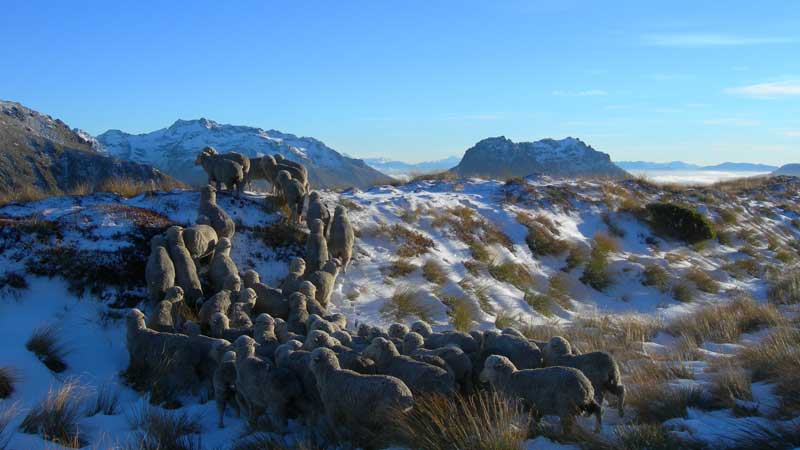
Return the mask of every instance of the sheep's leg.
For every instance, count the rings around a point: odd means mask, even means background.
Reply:
[[[570,434],[574,425],[574,417],[571,415],[565,415],[561,416],[562,434],[566,435]]]
[[[226,401],[223,394],[218,397],[216,403],[217,403],[218,421],[218,428],[224,428],[224,413],[226,405]]]
[[[613,393],[616,397],[616,404],[619,416],[624,418],[624,407],[625,389],[624,385],[616,385],[614,388]]]
[[[595,414],[596,421],[595,426],[595,432],[599,433],[602,429],[602,403],[598,403],[598,406],[596,411]]]

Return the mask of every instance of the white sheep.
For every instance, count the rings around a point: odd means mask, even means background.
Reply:
[[[151,239],[151,249],[145,269],[145,276],[148,288],[148,298],[151,303],[158,302],[162,300],[167,289],[173,286],[175,282],[175,269],[166,247],[167,243],[163,236],[157,235]]]
[[[201,216],[197,218],[198,223],[183,230],[183,238],[185,246],[194,260],[197,266],[199,261],[212,255],[218,241],[218,237],[214,228],[209,225],[210,221],[206,216]]]
[[[208,175],[208,185],[214,183],[217,190],[221,189],[221,184],[224,184],[230,190],[234,190],[238,193],[243,188],[245,173],[243,165],[216,153],[212,148],[206,146],[198,155],[195,161],[195,165],[201,165]]]
[[[470,357],[462,350],[458,347],[454,346],[447,346],[430,350],[424,348],[424,339],[420,334],[413,332],[408,332],[403,337],[403,342],[402,353],[415,358],[426,356],[433,356],[440,357],[449,367],[452,371],[456,381],[464,392],[468,393],[472,392],[472,379],[473,369]]]
[[[235,263],[230,256],[231,248],[231,243],[230,239],[224,237],[219,239],[209,268],[209,277],[214,290],[218,291],[222,289],[226,280],[232,276],[238,276],[238,269]]]
[[[316,288],[316,293],[315,298],[323,308],[327,308],[330,302],[330,298],[334,288],[339,271],[340,261],[335,258],[326,262],[321,270],[316,271],[310,274],[306,277]]]
[[[309,195],[309,201],[306,214],[306,219],[307,223],[312,223],[319,218],[323,223],[323,234],[327,240],[328,239],[332,216],[327,206],[322,200],[318,191],[312,191]]]
[[[393,343],[385,338],[377,337],[371,343],[363,352],[364,356],[375,361],[377,372],[393,376],[402,380],[413,392],[422,393],[429,393],[450,394],[454,392],[454,378],[452,374],[441,368],[419,361],[407,356],[401,355]]]
[[[515,366],[521,369],[532,369],[542,367],[542,354],[539,348],[533,343],[524,338],[514,335],[497,333],[494,329],[484,333],[482,354],[484,359],[493,354],[505,356],[511,360]]]
[[[304,259],[299,257],[292,257],[289,262],[289,272],[281,282],[280,288],[284,296],[287,296],[297,291],[303,280],[303,276],[305,272],[306,264]]]
[[[282,170],[278,172],[277,183],[280,189],[282,197],[289,210],[289,220],[296,223],[300,221],[301,216],[306,193],[305,189],[302,183],[297,180],[292,178],[291,174],[287,170]]]
[[[343,271],[346,272],[352,257],[353,247],[355,240],[354,229],[350,223],[346,208],[341,205],[336,206],[330,229],[328,242],[329,250],[329,256],[341,260]]]
[[[211,226],[217,234],[218,238],[226,238],[231,239],[235,233],[235,223],[227,213],[222,208],[217,205],[216,198],[216,189],[212,186],[206,186],[200,189],[200,198],[197,223],[204,224]],[[204,223],[207,219],[208,223]]]
[[[558,367],[518,370],[508,358],[500,355],[490,355],[486,360],[480,375],[481,381],[487,382],[494,388],[510,397],[523,399],[534,411],[534,417],[537,421],[544,415],[556,415],[560,417],[563,431],[568,433],[576,416],[583,413],[594,414],[599,418],[599,407],[594,398],[594,392],[590,382],[579,370],[565,367]],[[598,418],[597,427],[601,423]]]
[[[288,317],[288,303],[284,297],[282,291],[271,287],[261,282],[259,274],[254,270],[250,269],[244,273],[243,280],[246,287],[254,290],[257,296],[255,305],[252,313],[256,315],[266,313],[273,317],[285,319]]]
[[[310,233],[306,241],[306,252],[305,256],[306,266],[306,275],[321,269],[328,260],[328,254],[327,241],[325,235],[324,224],[321,219],[315,219],[309,222]]]
[[[166,237],[168,244],[168,252],[175,268],[175,284],[182,288],[185,296],[190,302],[194,302],[198,299],[203,296],[203,293],[198,273],[194,261],[184,243],[183,238],[183,229],[178,226],[171,226],[166,233]]]
[[[217,408],[218,416],[218,428],[224,428],[224,422],[223,417],[227,404],[233,405],[238,418],[239,414],[239,410],[237,402],[235,401],[236,393],[236,364],[235,366],[236,355],[234,351],[229,351],[224,354],[220,363],[214,373],[213,379],[214,397]]]
[[[410,330],[419,334],[425,339],[425,347],[429,349],[439,348],[451,345],[459,347],[466,353],[473,353],[479,350],[478,342],[469,334],[458,331],[447,331],[440,333],[434,333],[430,325],[424,321],[420,320],[413,323]]]

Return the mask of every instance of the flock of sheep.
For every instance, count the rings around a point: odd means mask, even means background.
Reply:
[[[254,269],[240,273],[230,254],[235,226],[229,215],[216,204],[216,189],[210,185],[203,188],[196,224],[186,228],[174,226],[152,240],[146,271],[149,297],[147,318],[138,308],[130,311],[127,321],[127,345],[131,367],[147,378],[153,401],[167,400],[155,397],[156,391],[172,394],[212,392],[219,411],[219,426],[223,428],[225,409],[230,406],[250,422],[279,432],[286,429],[288,418],[301,419],[310,426],[326,425],[346,439],[358,439],[362,432],[377,433],[392,420],[392,415],[413,409],[416,395],[469,393],[488,386],[524,402],[537,419],[544,415],[558,415],[565,431],[579,414],[594,414],[599,430],[604,394],[615,395],[620,416],[623,412],[624,389],[616,361],[606,352],[577,354],[563,337],[554,337],[548,342],[534,342],[513,329],[466,333],[455,331],[436,332],[422,320],[410,326],[395,323],[385,330],[362,323],[355,331],[345,315],[328,313],[330,298],[339,270],[347,270],[355,237],[345,208],[338,205],[332,215],[316,191],[309,194],[305,217],[310,231],[306,246],[306,258],[292,258],[289,273],[277,288],[266,285]],[[296,201],[291,220],[301,219],[308,186],[304,168],[272,156],[249,160],[238,154],[219,154],[207,147],[197,158],[209,174],[209,182],[223,183],[230,189],[241,189],[242,183],[263,175],[289,205]]]

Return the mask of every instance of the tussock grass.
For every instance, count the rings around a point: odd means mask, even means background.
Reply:
[[[14,434],[14,429],[8,427],[13,419],[18,416],[19,412],[18,404],[15,402],[13,403],[4,403],[0,408],[0,450],[6,450],[10,441]]]
[[[488,314],[494,314],[494,309],[491,303],[488,291],[488,286],[475,284],[475,280],[466,278],[459,281],[458,285],[463,289],[470,292],[475,296],[482,311]]]
[[[364,209],[363,207],[354,201],[348,198],[342,197],[340,195],[339,199],[338,204],[345,207],[349,211],[360,211]]]
[[[737,279],[743,279],[748,276],[756,278],[761,276],[762,270],[760,265],[755,258],[742,258],[722,266],[722,269],[729,273],[733,277]]]
[[[476,260],[464,260],[463,264],[467,272],[474,277],[478,277],[480,275],[480,271],[483,266],[483,264]]]
[[[776,384],[776,393],[781,397],[783,413],[793,414],[800,410],[800,392],[797,388],[800,384],[800,331],[789,328],[779,328],[763,339],[759,344],[743,349],[738,355],[745,368],[751,370],[753,379],[757,381],[766,380]]]
[[[440,263],[433,259],[429,259],[422,267],[423,277],[428,281],[435,284],[440,285],[444,284],[447,280],[446,273],[444,267]]]
[[[157,182],[152,180],[146,182],[129,178],[125,178],[109,177],[99,182],[94,190],[97,192],[107,192],[117,194],[126,198],[130,198],[145,193],[157,191],[166,191],[185,187],[182,183],[165,180],[161,182]]]
[[[687,418],[687,408],[692,407],[703,409],[710,409],[712,398],[699,387],[672,386],[667,384],[632,385],[626,394],[626,403],[637,412],[637,422],[648,424],[660,424],[665,421],[674,418]]]
[[[470,243],[470,252],[473,258],[477,261],[484,263],[489,263],[492,257],[488,247],[482,244],[477,242]]]
[[[410,274],[416,270],[418,266],[417,266],[405,258],[398,258],[390,263],[389,265],[384,268],[384,273],[385,275],[393,278],[404,277]]]
[[[703,292],[715,294],[720,292],[719,282],[718,282],[712,278],[705,272],[697,268],[692,268],[684,275],[686,279],[694,283],[697,288]]]
[[[614,433],[616,440],[613,446],[614,449],[623,450],[670,450],[683,449],[702,448],[701,446],[679,440],[669,433],[667,429],[661,424],[631,424],[627,425],[621,425],[615,428]]]
[[[768,297],[770,302],[776,304],[795,304],[800,303],[800,268],[794,268],[769,279]]]
[[[493,263],[489,265],[488,269],[491,276],[499,281],[511,284],[521,290],[524,291],[534,286],[535,282],[533,277],[526,267],[522,264],[511,261],[500,263]]]
[[[475,307],[465,298],[454,296],[442,296],[441,298],[443,303],[449,307],[448,313],[450,317],[450,321],[453,328],[459,331],[468,332],[472,329],[472,324],[477,318],[478,314]]]
[[[549,255],[559,255],[570,249],[569,242],[556,237],[561,233],[553,222],[545,216],[541,215],[533,217],[520,212],[517,216],[517,221],[528,229],[528,233],[525,240],[529,248],[534,255],[544,256]]]
[[[678,301],[686,303],[690,302],[694,299],[695,295],[695,289],[693,285],[685,281],[681,281],[672,286],[672,296]]]
[[[403,286],[397,288],[393,294],[380,309],[380,313],[386,318],[390,319],[395,322],[400,322],[410,317],[416,317],[422,320],[428,321],[431,314],[431,306],[426,304],[420,299],[421,291],[408,286]]]
[[[44,399],[30,410],[24,418],[20,425],[21,431],[31,434],[38,434],[44,439],[54,442],[66,447],[77,448],[84,447],[86,443],[80,434],[78,422],[82,415],[86,393],[86,389],[69,379],[56,389],[51,387]]]
[[[147,450],[158,450],[162,449],[179,450],[198,450],[202,448],[198,434],[202,431],[200,417],[184,412],[171,412],[142,403],[131,409],[127,417],[132,428],[138,431],[130,449]]]
[[[670,277],[667,271],[661,266],[654,264],[647,264],[642,273],[643,279],[642,284],[646,286],[651,286],[655,287],[664,293],[669,289],[670,283]]]
[[[712,394],[726,407],[731,408],[736,408],[736,400],[752,401],[752,386],[750,374],[741,368],[737,367],[726,360],[724,365],[718,368],[717,372],[713,376]]]
[[[114,415],[118,412],[119,408],[120,395],[118,391],[113,389],[110,385],[103,385],[98,388],[95,394],[94,401],[90,408],[87,412],[87,416],[91,417],[101,413],[104,415]]]
[[[35,329],[32,335],[26,343],[26,348],[37,356],[48,369],[56,373],[63,372],[67,367],[65,360],[67,352],[66,347],[60,341],[58,330],[54,327],[49,325]]]
[[[589,258],[589,253],[584,247],[577,244],[570,244],[566,261],[565,270],[570,271],[584,264]]]
[[[568,311],[572,307],[569,294],[570,280],[569,276],[563,272],[559,272],[548,277],[548,286],[547,295],[551,297],[556,303],[564,309]]]
[[[425,254],[435,247],[435,242],[423,234],[398,223],[393,225],[382,223],[367,230],[363,230],[361,234],[366,233],[376,236],[380,236],[390,241],[400,243],[396,250],[397,257],[406,258],[420,256]]]
[[[588,261],[584,267],[584,271],[580,279],[583,283],[599,291],[603,290],[610,286],[614,281],[609,268],[609,254],[620,251],[619,241],[605,233],[596,233],[593,239],[590,256]]]
[[[485,245],[499,244],[513,251],[513,243],[509,237],[501,230],[499,226],[491,222],[479,214],[475,209],[465,206],[458,206],[441,213],[436,213],[431,225],[440,228],[446,225],[451,229],[458,239],[471,246],[477,243]],[[477,259],[482,260],[475,256],[473,256]]]
[[[610,253],[619,252],[621,247],[619,241],[611,235],[601,232],[599,232],[594,235],[592,246],[594,250],[607,254]]]
[[[5,192],[0,192],[0,206],[12,203],[26,203],[38,201],[45,198],[63,195],[61,192],[52,192],[46,191],[36,186],[28,184],[24,184],[18,188]]]
[[[519,324],[519,320],[510,313],[506,311],[499,311],[495,318],[495,327],[500,330],[511,327],[517,327]]]
[[[554,307],[555,301],[550,297],[546,295],[530,291],[527,291],[524,296],[524,301],[536,311],[546,317],[551,317],[555,316]]]
[[[519,450],[527,436],[531,421],[530,416],[522,411],[521,405],[495,392],[482,391],[474,395],[465,397],[460,395],[451,398],[442,396],[427,396],[418,398],[413,411],[407,414],[398,413],[395,421],[395,433],[401,443],[411,448],[433,450]]]
[[[777,424],[771,423],[767,426],[760,424],[756,424],[743,429],[734,431],[732,438],[736,443],[736,448],[740,450],[778,450],[791,449],[800,447],[800,422],[795,420],[787,423],[781,423]]]
[[[15,386],[20,380],[18,372],[13,368],[9,366],[2,366],[0,369],[0,399],[7,399],[15,390]]]
[[[706,340],[723,343],[732,342],[738,342],[742,334],[756,331],[762,328],[776,326],[785,323],[785,319],[774,305],[764,304],[759,304],[746,297],[738,297],[729,303],[707,306],[699,309],[690,314],[680,317],[668,324],[667,331],[676,336],[683,336],[698,344]]]

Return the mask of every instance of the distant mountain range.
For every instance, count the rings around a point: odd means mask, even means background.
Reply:
[[[626,171],[611,162],[609,155],[598,151],[576,138],[568,137],[560,140],[544,139],[533,142],[522,142],[516,143],[501,136],[482,140],[467,150],[460,163],[451,170],[461,177],[478,177],[502,179],[533,174],[542,174],[556,176],[564,176],[611,177],[618,178],[630,176]]]
[[[452,156],[447,158],[433,161],[414,163],[410,163],[382,158],[367,158],[363,160],[370,166],[386,174],[393,176],[408,176],[414,174],[425,174],[443,171],[454,167],[460,162],[461,158],[457,156]]]
[[[344,188],[351,187],[366,188],[374,185],[394,182],[392,178],[367,165],[364,161],[347,157],[332,149],[319,140],[309,137],[300,137],[275,130],[265,130],[257,127],[221,124],[204,118],[194,120],[178,120],[169,127],[148,133],[135,135],[116,130],[110,130],[96,136],[101,148],[114,156],[154,165],[169,174],[189,184],[196,185],[206,183],[206,176],[201,167],[193,165],[197,155],[204,146],[212,146],[220,152],[237,151],[252,157],[268,154],[280,153],[289,159],[306,165],[312,186],[323,188]]]
[[[74,131],[62,121],[30,109],[18,103],[0,100],[0,192],[10,192],[33,187],[44,192],[56,194],[70,191],[82,185],[91,188],[108,179],[130,179],[138,181],[155,181],[159,185],[179,183],[151,166],[118,159],[96,151],[89,136],[84,133]]]
[[[787,164],[782,166],[773,172],[772,171],[772,175],[787,175],[791,176],[800,177],[800,164],[794,163],[796,164]]]
[[[667,171],[671,170],[682,171],[694,170],[705,171],[753,172],[770,172],[778,169],[778,167],[769,165],[750,163],[725,162],[720,164],[704,166],[686,163],[681,161],[663,162],[627,161],[619,161],[615,164],[628,171],[647,170],[660,170]]]

